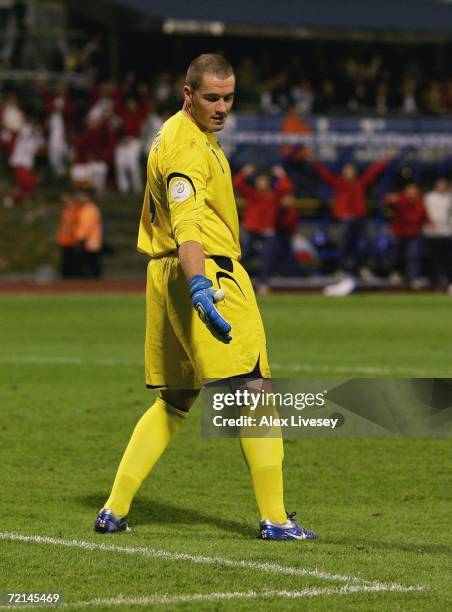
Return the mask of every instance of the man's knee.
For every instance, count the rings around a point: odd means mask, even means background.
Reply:
[[[183,411],[188,412],[195,401],[199,393],[199,390],[185,390],[165,389],[161,389],[160,392],[160,397],[166,402],[175,408]]]

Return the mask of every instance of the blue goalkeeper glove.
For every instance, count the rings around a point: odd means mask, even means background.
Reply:
[[[224,289],[215,290],[211,289],[214,283],[202,275],[196,275],[189,281],[189,288],[194,308],[197,312],[200,318],[206,325],[215,337],[225,343],[231,343],[232,337],[228,334],[231,330],[231,326],[219,313],[214,304],[224,299]]]

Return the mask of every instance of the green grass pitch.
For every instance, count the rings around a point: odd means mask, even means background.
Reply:
[[[286,503],[288,510],[297,510],[301,522],[319,533],[317,542],[266,543],[256,540],[258,518],[249,478],[237,441],[204,439],[200,435],[199,406],[195,406],[183,429],[138,494],[129,516],[132,532],[106,537],[92,533],[94,519],[107,495],[118,462],[136,420],[152,402],[153,392],[144,390],[142,360],[144,305],[141,295],[66,295],[0,297],[0,517],[0,592],[63,591],[67,609],[132,610],[155,608],[178,610],[296,610],[446,610],[450,604],[450,484],[451,464],[450,441],[442,439],[308,439],[287,442],[285,451]],[[418,377],[451,376],[452,300],[442,296],[355,296],[341,300],[310,296],[284,295],[261,299],[275,377],[348,378],[361,376]],[[386,591],[381,585],[395,584],[425,586],[423,591]],[[10,534],[46,537],[50,540],[15,541]],[[298,597],[283,596],[281,592],[298,592]],[[74,540],[73,546],[62,546],[61,541]]]

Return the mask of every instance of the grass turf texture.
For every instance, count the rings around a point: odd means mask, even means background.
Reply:
[[[322,610],[444,610],[451,596],[448,570],[450,442],[446,440],[404,439],[304,440],[286,442],[285,470],[287,509],[298,510],[301,522],[320,533],[318,542],[267,543],[256,540],[258,518],[249,478],[237,440],[209,440],[200,438],[199,407],[195,406],[181,433],[140,490],[129,517],[133,532],[105,537],[92,532],[94,518],[108,493],[119,458],[137,419],[152,401],[153,393],[143,389],[142,353],[144,311],[142,295],[53,295],[49,296],[2,296],[0,302],[1,337],[0,352],[1,409],[0,432],[1,531],[135,547],[142,546],[173,552],[277,564],[363,578],[371,581],[426,585],[426,592],[391,592],[317,596],[307,599],[270,599],[171,603],[166,609],[205,610],[299,609]],[[319,297],[271,296],[260,301],[276,377],[357,377],[363,368],[373,367],[378,376],[450,376],[450,347],[452,343],[451,300],[440,296],[358,296],[336,301]],[[298,591],[308,587],[333,588],[344,584],[311,576],[294,576],[127,554],[0,540],[0,591],[63,591],[65,603],[119,596],[130,597],[272,590]],[[144,609],[126,604],[96,609]],[[296,365],[309,366],[309,372],[293,370]]]

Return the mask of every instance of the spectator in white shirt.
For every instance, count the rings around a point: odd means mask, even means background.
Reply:
[[[24,114],[18,104],[16,93],[9,93],[5,98],[4,104],[0,110],[0,146],[4,147],[9,158],[14,147],[15,140],[19,131],[24,123],[25,119]]]
[[[4,197],[4,206],[9,207],[15,203],[23,204],[33,196],[38,184],[38,178],[34,170],[35,157],[39,149],[44,146],[45,142],[43,138],[41,130],[36,121],[30,118],[21,127],[17,135],[9,162],[14,174],[15,180],[15,184]]]
[[[432,286],[437,289],[443,289],[446,283],[452,289],[452,194],[450,190],[450,184],[448,180],[444,178],[440,178],[436,181],[434,190],[426,194],[425,199],[425,206],[429,221],[424,227],[424,233],[427,240],[427,245],[430,258],[430,277]]]
[[[116,179],[119,191],[122,193],[127,193],[131,191],[135,193],[141,193],[142,189],[142,171],[140,163],[141,155],[141,146],[140,135],[144,117],[143,109],[138,104],[134,98],[127,98],[125,104],[120,107],[118,114],[121,120],[120,137],[116,146],[115,155]]]
[[[54,175],[58,178],[64,176],[66,169],[66,163],[68,155],[68,146],[66,138],[66,132],[63,114],[64,100],[58,97],[53,101],[53,109],[48,121],[48,160]]]

